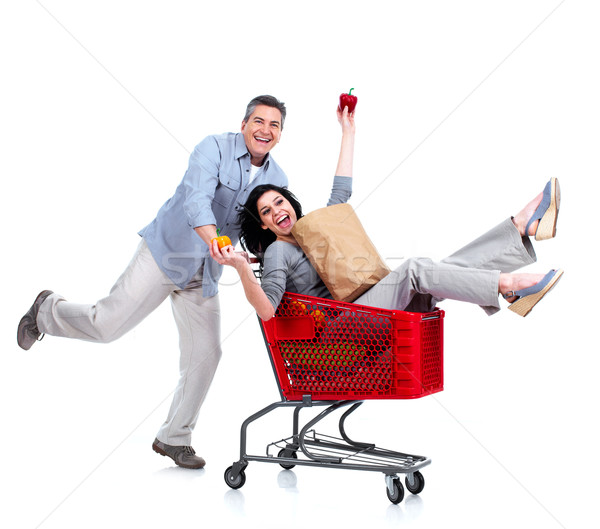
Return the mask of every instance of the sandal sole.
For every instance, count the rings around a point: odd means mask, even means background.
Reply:
[[[551,201],[549,206],[538,225],[535,236],[535,240],[540,241],[549,239],[555,237],[556,233],[556,227],[558,214],[560,207],[561,196],[559,183],[557,178],[551,178]]]
[[[510,310],[523,317],[527,316],[533,308],[556,284],[562,276],[564,272],[561,268],[555,274],[552,279],[541,291],[522,298],[512,303],[508,308]]]

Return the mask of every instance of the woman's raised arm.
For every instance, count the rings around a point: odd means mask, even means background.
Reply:
[[[354,113],[348,113],[348,107],[344,107],[344,111],[337,110],[338,120],[342,128],[342,137],[339,157],[335,175],[338,176],[342,176],[353,177],[353,172],[354,142],[355,134]]]

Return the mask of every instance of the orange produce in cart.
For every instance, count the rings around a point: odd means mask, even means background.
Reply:
[[[289,312],[290,310],[290,315],[295,316],[304,316],[308,314],[308,312],[305,304],[299,301],[294,300],[290,303]]]
[[[316,310],[311,311],[310,315],[313,317],[317,330],[322,330],[325,326],[325,313],[318,309],[314,309]]]

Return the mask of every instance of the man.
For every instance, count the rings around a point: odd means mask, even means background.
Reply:
[[[270,183],[287,187],[287,177],[271,157],[270,152],[280,139],[286,115],[286,107],[273,96],[257,96],[249,103],[242,123],[241,132],[209,136],[196,146],[190,157],[188,168],[174,195],[162,206],[154,220],[139,232],[142,239],[132,260],[107,296],[91,306],[67,302],[63,297],[48,290],[41,292],[18,326],[18,345],[26,350],[46,334],[105,343],[115,340],[130,330],[161,304],[166,298],[170,297],[180,339],[180,377],[166,421],[161,427],[152,446],[157,453],[172,458],[177,465],[186,468],[202,468],[206,462],[191,448],[191,436],[199,411],[215,372],[221,355],[220,340],[220,310],[217,290],[222,267],[210,257],[209,246],[217,234],[217,228],[235,244],[239,238],[238,211],[255,185]]]

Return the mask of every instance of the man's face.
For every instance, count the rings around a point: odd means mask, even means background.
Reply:
[[[251,156],[252,165],[261,166],[265,156],[279,141],[281,134],[282,119],[281,112],[276,108],[264,105],[258,105],[250,116],[247,121],[242,122],[242,126],[241,130],[243,134],[247,148]]]

